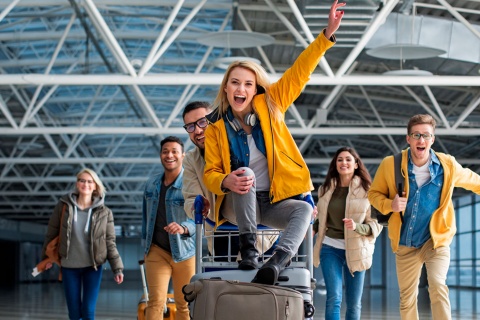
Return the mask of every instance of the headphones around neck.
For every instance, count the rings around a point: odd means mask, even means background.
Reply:
[[[233,129],[237,132],[242,129],[242,126],[240,122],[234,116],[231,120],[229,116],[230,116],[229,112],[227,112],[226,117],[227,120]],[[244,123],[249,126],[254,126],[257,122],[257,118],[255,113],[248,113],[244,118]]]

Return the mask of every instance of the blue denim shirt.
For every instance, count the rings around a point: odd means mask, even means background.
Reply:
[[[231,168],[231,172],[241,167],[248,167],[249,165],[250,151],[248,145],[247,136],[246,132],[242,129],[235,131],[229,123],[226,117],[229,119],[233,119],[233,114],[230,107],[224,117],[223,115],[229,141],[230,148]],[[262,130],[259,122],[257,118],[257,122],[252,128],[252,136],[255,142],[256,146],[260,151],[266,158],[266,149]]]
[[[189,233],[187,236],[178,234],[169,236],[172,258],[176,263],[187,259],[195,255],[195,224],[193,220],[187,217],[184,207],[184,199],[182,193],[183,169],[175,181],[167,191],[165,199],[166,203],[166,207],[167,223],[176,222],[188,228]],[[149,179],[146,184],[143,198],[142,219],[142,244],[145,249],[145,254],[147,255],[151,246],[154,231],[160,192],[163,181],[163,174],[159,174]]]
[[[430,150],[431,160],[428,168],[430,172],[430,180],[419,188],[417,185],[413,171],[413,163],[411,159],[411,154],[409,149],[408,153],[409,159],[408,164],[409,194],[406,209],[404,215],[404,219],[401,230],[400,240],[399,244],[404,246],[418,248],[427,242],[431,238],[430,229],[430,220],[433,213],[439,206],[444,177],[444,170],[438,158],[432,150]]]

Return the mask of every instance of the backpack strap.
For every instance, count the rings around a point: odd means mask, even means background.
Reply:
[[[395,178],[395,183],[397,187],[397,192],[401,197],[403,190],[403,177],[401,172],[402,152],[398,152],[400,153],[395,154],[394,158]]]
[[[395,154],[394,159],[395,180],[395,183],[397,187],[397,193],[401,198],[404,189],[403,188],[403,181],[404,183],[403,177],[401,172],[402,152],[398,152],[400,153]],[[403,214],[404,213],[400,212],[400,216],[403,225]]]

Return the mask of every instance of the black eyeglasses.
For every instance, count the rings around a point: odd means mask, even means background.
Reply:
[[[203,117],[197,120],[197,121],[186,124],[182,127],[189,133],[193,133],[195,130],[195,126],[197,126],[202,129],[207,127],[208,123],[208,120],[205,118],[207,117]]]
[[[430,140],[432,139],[434,135],[430,133],[423,133],[425,134],[417,133],[413,133],[409,134],[409,136],[416,140],[419,140],[422,136],[424,140]]]

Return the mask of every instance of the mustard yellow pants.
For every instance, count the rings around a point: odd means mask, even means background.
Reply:
[[[175,314],[176,320],[190,320],[188,305],[184,298],[182,291],[183,286],[190,282],[191,277],[195,274],[195,256],[175,264],[170,253],[152,244],[148,254],[145,260],[146,273],[149,295],[149,299],[146,310],[146,320],[158,320],[163,319],[164,308],[166,301],[169,282],[171,277],[173,286],[175,303],[177,309]]]

